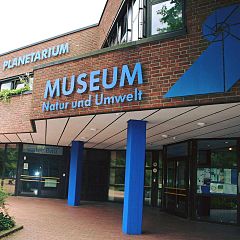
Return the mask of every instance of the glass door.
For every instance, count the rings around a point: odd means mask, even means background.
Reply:
[[[62,197],[64,194],[64,188],[65,184],[66,176],[64,165],[62,159],[55,156],[28,155],[25,155],[21,171],[20,180],[20,195],[42,197]]]
[[[41,184],[42,178],[41,180],[42,171],[41,160],[35,157],[28,157],[24,156],[24,160],[23,164],[22,171],[20,178],[20,183],[21,195],[32,196],[39,196],[40,194]]]
[[[58,159],[52,159],[44,158],[46,159],[42,159],[41,164],[42,164],[41,169],[41,175],[40,192],[42,197],[55,197],[59,196],[61,189],[61,175],[64,177],[64,174],[61,174],[60,162],[60,160]]]
[[[186,164],[188,159],[184,158],[178,158],[176,159],[168,159],[167,162],[167,174],[166,185],[164,189],[166,209],[169,212],[183,217],[187,217],[188,215],[188,180],[187,182],[188,177]]]

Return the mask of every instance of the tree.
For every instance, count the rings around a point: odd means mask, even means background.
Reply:
[[[157,15],[158,14],[162,17],[158,20],[166,27],[160,28],[159,28],[156,30],[160,33],[172,31],[176,30],[181,29],[183,25],[182,12],[182,0],[170,0],[172,1],[167,1],[166,4],[163,5],[161,9],[157,11]]]

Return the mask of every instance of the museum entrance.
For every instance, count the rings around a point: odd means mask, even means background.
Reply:
[[[188,148],[188,142],[183,142],[183,143],[166,146],[164,152],[165,152],[164,157],[164,203],[163,207],[167,212],[183,217],[188,217],[188,208],[189,186],[189,170],[188,172],[189,167]]]
[[[198,220],[211,222],[233,224],[240,224],[240,141],[237,139],[196,139],[170,145],[164,146],[164,176],[163,187],[164,191],[163,202],[163,209],[172,214]]]
[[[167,212],[175,214],[183,217],[187,217],[188,215],[188,179],[187,162],[187,158],[185,157],[180,157],[178,158],[173,158],[167,159],[166,166],[167,171],[166,174],[166,186],[164,187],[165,201],[165,207]]]
[[[23,145],[22,161],[20,162],[19,175],[19,179],[18,194],[25,196],[46,197],[61,198],[65,198],[66,194],[67,169],[67,161],[65,161],[63,152],[63,148],[46,146],[32,145]]]
[[[239,189],[240,185],[239,180],[239,150],[240,152],[239,141],[233,139],[206,139],[197,141],[197,166],[196,177],[197,181],[196,196],[196,218],[202,220],[214,222],[227,223],[233,224],[240,223],[239,214],[239,205],[240,201],[239,196]]]

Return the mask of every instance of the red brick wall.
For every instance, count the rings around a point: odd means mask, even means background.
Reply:
[[[51,40],[32,46],[25,48],[24,49],[0,56],[0,79],[3,79],[28,72],[32,72],[34,67],[51,62],[84,54],[99,49],[103,42],[115,16],[117,11],[119,8],[121,0],[110,0],[108,1],[99,26],[93,27],[55,39]],[[0,133],[31,132],[32,130],[30,119],[30,113],[32,110],[32,94],[12,97],[9,103],[0,102]],[[57,57],[53,57],[45,60],[41,60],[37,62],[24,65],[10,69],[3,70],[3,62],[6,60],[12,60],[13,58],[22,56],[34,52],[38,51],[61,44],[66,42],[69,42],[70,52],[68,53]],[[42,77],[34,79],[35,90],[39,85],[43,87]],[[60,71],[63,71],[62,67]],[[37,81],[41,81],[38,84]]]
[[[1,102],[0,105],[0,134],[3,133],[17,133],[32,132],[33,130],[29,118],[30,120],[30,115],[32,108],[31,101],[32,103],[32,94],[23,94],[25,95],[16,96],[11,98],[10,101],[5,103]]]
[[[100,49],[112,24],[120,7],[122,2],[122,0],[109,0],[106,5],[104,12],[99,25],[99,47]]]
[[[222,94],[210,94],[199,96],[184,97],[171,99],[164,99],[163,96],[169,89],[182,75],[207,47],[208,44],[202,37],[201,25],[206,18],[216,8],[233,3],[240,2],[232,0],[230,1],[194,1],[187,1],[187,34],[173,39],[168,39],[139,45],[101,54],[54,66],[41,69],[35,71],[34,99],[32,115],[32,119],[46,118],[53,117],[108,112],[115,111],[144,109],[174,106],[192,105],[218,103],[236,101],[240,100],[239,84],[233,87],[230,92]],[[138,61],[142,62],[144,75],[144,84],[138,88],[144,91],[143,102],[128,103],[88,108],[55,112],[48,112],[42,113],[41,107],[42,107],[44,89],[46,80],[54,80],[65,76],[69,78],[74,74],[77,75],[84,72],[89,73],[94,70],[102,69],[106,68],[111,69],[115,66],[121,67],[124,63],[132,67]],[[116,88],[113,90],[106,90],[102,92],[108,96],[132,92],[133,87],[125,87],[124,89]],[[57,98],[53,101],[71,101],[87,98],[88,93],[81,96],[78,94],[74,94],[70,97],[63,97]]]
[[[51,62],[66,58],[72,57],[74,56],[83,54],[98,49],[99,36],[98,31],[98,27],[94,27],[87,29],[71,34],[52,40],[29,47],[6,55],[0,56],[0,79],[21,74],[28,72],[32,72],[34,67],[40,65]],[[37,62],[24,65],[10,69],[3,70],[3,62],[6,60],[11,60],[16,57],[18,57],[35,52],[64,43],[69,42],[69,49],[70,49],[69,53],[43,60],[37,61]]]

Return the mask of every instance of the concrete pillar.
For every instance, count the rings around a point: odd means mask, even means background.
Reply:
[[[82,175],[83,155],[84,147],[84,143],[80,141],[73,141],[72,144],[71,150],[70,169],[69,178],[68,197],[68,205],[71,206],[79,206],[80,204],[81,183]]]
[[[122,229],[123,233],[131,235],[137,235],[142,233],[142,219],[143,209],[144,187],[144,180],[145,162],[146,140],[146,122],[137,120],[131,120],[128,122],[127,141],[126,164],[124,198],[123,221]]]

